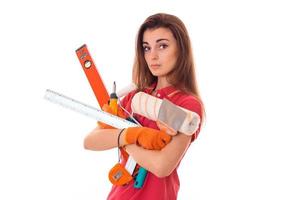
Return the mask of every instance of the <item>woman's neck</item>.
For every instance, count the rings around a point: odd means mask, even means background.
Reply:
[[[172,85],[167,81],[166,77],[158,77],[157,84],[155,90],[157,90],[167,87]]]

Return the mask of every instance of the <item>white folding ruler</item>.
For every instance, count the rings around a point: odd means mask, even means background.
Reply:
[[[131,127],[136,127],[140,125],[138,125],[129,121],[119,117],[103,111],[86,104],[51,90],[47,89],[44,98],[49,101],[56,104],[63,106],[63,107],[79,113],[89,117],[96,120],[104,123],[116,128],[121,129]],[[129,156],[127,163],[126,161],[125,169],[131,174],[133,174],[134,168],[135,170],[136,163],[132,157],[133,156]]]

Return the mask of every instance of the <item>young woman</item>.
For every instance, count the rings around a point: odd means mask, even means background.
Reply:
[[[204,108],[198,92],[190,40],[185,26],[181,20],[175,16],[167,14],[159,13],[147,18],[140,28],[137,36],[135,61],[133,69],[133,79],[138,89],[130,93],[122,99],[121,105],[131,114],[131,101],[133,97],[138,91],[142,91],[158,98],[163,99],[165,98],[177,105],[198,114],[202,123],[204,116]],[[174,136],[171,136],[159,129],[156,122],[135,113],[134,117],[144,127],[140,128],[130,128],[123,130],[113,129],[102,124],[94,129],[85,139],[84,143],[86,149],[95,150],[103,150],[116,147],[124,147],[122,153],[123,163],[127,160],[128,154],[134,158],[138,165],[146,169],[148,173],[142,188],[139,189],[133,188],[134,180],[123,186],[113,186],[107,199],[114,200],[116,199],[129,200],[172,200],[177,199],[177,194],[180,186],[177,170],[179,164],[191,143],[196,139],[200,129],[200,125],[195,133],[190,136],[179,132]],[[110,112],[108,106],[104,106],[104,110]]]

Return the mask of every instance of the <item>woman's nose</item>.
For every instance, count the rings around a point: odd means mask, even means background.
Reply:
[[[158,54],[157,50],[153,49],[152,49],[150,53],[150,58],[153,60],[158,59]]]

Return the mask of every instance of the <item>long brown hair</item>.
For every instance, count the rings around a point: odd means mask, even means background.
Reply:
[[[170,84],[184,92],[192,95],[198,98],[201,104],[202,108],[202,116],[199,116],[202,118],[204,114],[204,107],[198,91],[197,83],[196,79],[194,61],[192,53],[192,49],[190,39],[186,28],[183,22],[177,17],[173,15],[162,13],[158,13],[148,17],[140,27],[137,35],[136,44],[136,52],[134,64],[133,69],[133,82],[138,86],[138,90],[142,90],[157,81],[157,77],[152,75],[147,65],[146,61],[144,57],[143,42],[143,38],[144,32],[148,29],[164,28],[168,28],[172,33],[177,42],[178,52],[178,57],[175,66],[171,72],[167,75],[167,79]]]

